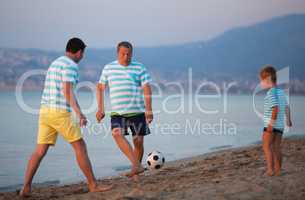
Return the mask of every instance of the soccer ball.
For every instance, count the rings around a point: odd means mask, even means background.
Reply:
[[[150,170],[159,169],[164,165],[165,161],[165,159],[162,153],[158,151],[154,151],[150,153],[149,152],[147,159],[146,158],[146,162],[148,166],[148,167]]]

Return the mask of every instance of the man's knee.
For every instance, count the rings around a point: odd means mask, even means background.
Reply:
[[[71,144],[76,152],[83,152],[87,153],[86,144],[84,140],[82,139],[80,139],[76,141],[71,143]]]
[[[139,136],[137,136],[133,139],[134,145],[136,148],[143,148],[143,145],[144,141],[143,137]]]
[[[46,148],[38,148],[40,147],[36,148],[36,149],[33,154],[37,157],[41,158],[45,156],[47,152],[48,149]]]
[[[115,139],[116,138],[122,137],[122,130],[120,128],[116,128],[112,130],[112,135]]]

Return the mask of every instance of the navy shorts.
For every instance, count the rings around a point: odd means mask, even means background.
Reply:
[[[142,113],[135,116],[133,116],[127,117],[119,115],[111,116],[111,130],[113,130],[115,128],[120,128],[123,130],[124,134],[125,135],[129,135],[128,131],[128,127],[131,130],[132,134],[132,136],[138,135],[140,136],[144,136],[150,134],[150,130],[148,125],[146,121],[145,115],[146,114]]]
[[[276,134],[281,134],[282,136],[283,132],[283,129],[281,129],[273,128],[272,132]],[[265,126],[263,130],[264,132],[267,131],[267,129]]]

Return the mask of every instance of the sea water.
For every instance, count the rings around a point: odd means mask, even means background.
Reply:
[[[145,157],[150,151],[157,150],[163,153],[167,161],[193,156],[225,148],[244,146],[255,143],[261,140],[263,125],[259,114],[262,112],[263,96],[258,96],[254,98],[250,95],[230,95],[225,98],[204,98],[196,99],[191,95],[172,97],[168,95],[153,99],[154,119],[150,126],[152,134],[145,137]],[[17,99],[14,92],[0,92],[0,126],[1,130],[0,143],[0,191],[14,190],[22,184],[28,159],[35,148],[37,135],[38,115],[32,113],[24,105],[35,110],[39,110],[41,92],[23,92],[23,105]],[[81,106],[84,110],[89,121],[88,126],[83,129],[83,134],[95,174],[100,178],[117,175],[122,170],[129,169],[130,163],[117,147],[111,135],[110,126],[110,118],[108,113],[102,123],[98,124],[95,119],[96,103],[93,93],[81,92],[77,94]],[[73,150],[70,145],[59,136],[55,147],[50,148],[47,155],[43,160],[39,169],[34,179],[34,183],[44,184],[53,183],[65,184],[85,180],[77,164]],[[305,135],[305,96],[292,96],[290,99],[293,127],[285,132],[284,136]],[[109,111],[109,101],[107,97],[105,107]]]

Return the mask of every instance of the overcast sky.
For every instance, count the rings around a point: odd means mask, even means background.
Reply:
[[[201,40],[207,40],[216,36],[226,30],[239,26],[246,26],[272,18],[272,17],[295,13],[305,13],[305,0],[119,0],[8,0],[0,0],[0,47],[29,48],[52,49],[59,50],[63,49],[67,40],[73,36],[81,37],[90,47],[99,48],[115,46],[117,42],[124,40],[128,40],[132,42],[137,46],[156,46],[170,44],[176,44]]]

